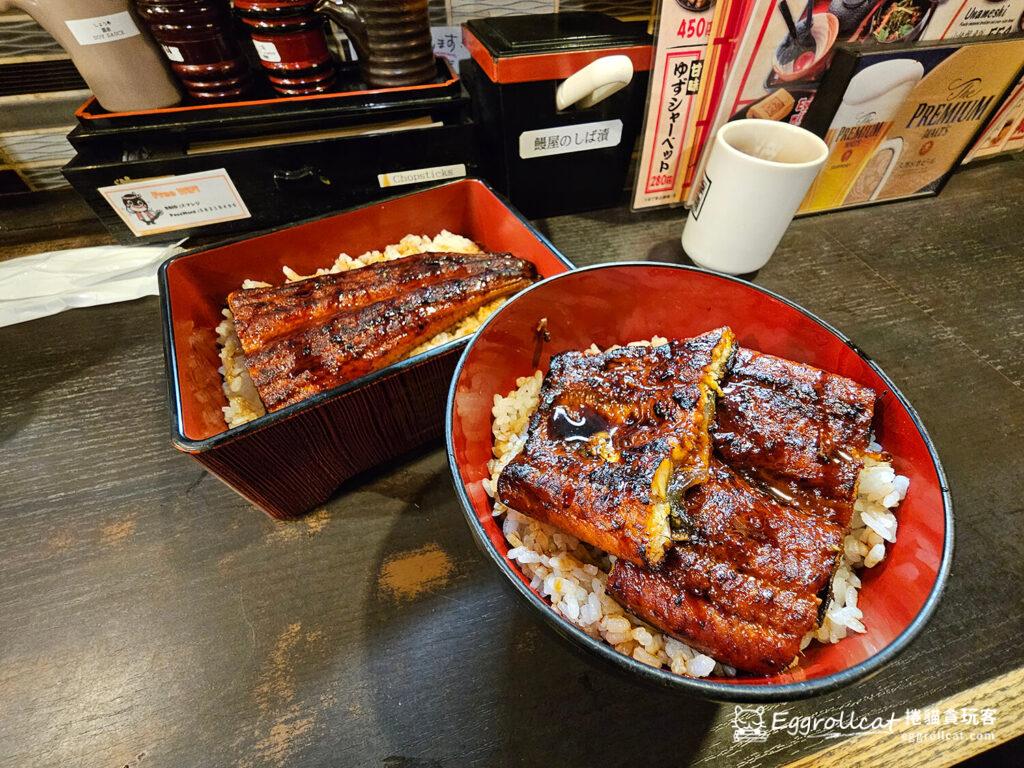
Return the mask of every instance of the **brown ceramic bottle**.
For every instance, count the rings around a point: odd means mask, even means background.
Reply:
[[[232,31],[232,20],[227,0],[135,0],[137,10],[162,48],[173,70],[193,98],[203,102],[244,97],[252,85],[248,63]]]
[[[410,86],[429,82],[437,75],[429,21],[428,0],[318,0],[314,10],[325,15],[345,30],[357,51],[362,78],[368,86],[377,88]]]
[[[61,44],[102,107],[110,112],[158,109],[175,105],[181,100],[181,94],[158,49],[144,29],[140,29],[130,11],[130,0],[0,0],[0,13],[14,7],[29,14]]]

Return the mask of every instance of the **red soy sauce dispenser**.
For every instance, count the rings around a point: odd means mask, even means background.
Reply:
[[[208,102],[242,97],[248,93],[252,84],[248,62],[233,34],[232,26],[233,22],[227,0],[135,0],[137,10],[162,48],[174,72],[192,97],[199,101]]]
[[[234,6],[252,39],[258,56],[274,89],[283,96],[307,95],[326,92],[333,87],[336,77],[335,66],[327,45],[324,29],[325,20],[312,11],[316,0],[235,0]]]

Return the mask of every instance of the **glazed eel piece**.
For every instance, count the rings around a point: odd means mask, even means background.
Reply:
[[[830,596],[832,577],[840,561],[842,541],[849,528],[863,454],[868,450],[875,392],[850,380],[809,366],[747,349],[737,349],[724,382],[712,434],[716,454],[707,482],[687,492],[684,503],[674,506],[679,542],[660,569],[644,569],[619,560],[609,576],[608,589],[629,609],[647,621],[729,665],[754,673],[772,674],[787,668],[797,656],[803,636],[818,626]]]
[[[818,626],[822,592],[826,592],[839,558],[845,529],[818,516],[783,504],[713,458],[708,479],[688,492],[683,517],[689,540],[675,544],[659,569],[644,568],[621,559],[616,562],[608,578],[608,591],[637,616],[728,665],[757,674],[774,674],[788,667],[797,656],[803,636]]]
[[[664,345],[619,347],[599,354],[571,351],[554,356],[541,389],[539,406],[530,421],[525,447],[500,473],[497,490],[500,501],[512,509],[559,528],[621,559],[652,566],[661,562],[671,542],[671,497],[706,479],[711,450],[709,429],[714,417],[714,395],[734,347],[733,331],[724,327],[684,341],[672,341]]]
[[[266,292],[261,298],[270,317],[283,316],[283,330],[275,329],[273,320],[263,324],[249,317],[247,327],[237,328],[249,372],[267,411],[275,411],[389,365],[412,351],[415,347],[494,300],[518,292],[537,278],[533,264],[507,255],[426,254],[427,258],[415,260],[404,273],[390,267],[397,262],[377,263],[331,277],[339,278],[310,288],[308,321],[289,307],[296,290],[285,285],[282,303]],[[324,309],[325,301],[334,306],[330,313]],[[334,293],[334,298],[324,299],[323,293]],[[249,333],[255,321],[258,332]]]
[[[875,401],[874,391],[847,378],[800,363],[743,348],[736,353],[720,399],[712,432],[716,453],[733,468],[767,488],[784,502],[815,509],[845,528],[850,524],[857,481],[868,448]]]
[[[228,295],[228,303],[243,350],[246,354],[256,352],[271,341],[324,321],[340,311],[356,309],[377,302],[391,299],[407,291],[443,280],[468,277],[479,273],[491,266],[494,259],[511,259],[511,254],[422,253],[342,272],[316,276],[278,286],[238,290]]]

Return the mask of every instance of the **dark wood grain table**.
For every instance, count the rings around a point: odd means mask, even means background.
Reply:
[[[937,445],[952,487],[957,529],[955,561],[946,594],[929,626],[908,650],[873,679],[826,697],[767,708],[791,716],[845,712],[885,717],[938,707],[996,710],[990,735],[914,745],[914,720],[905,718],[894,733],[833,742],[776,731],[765,742],[735,743],[732,708],[649,687],[578,654],[534,619],[475,548],[453,492],[441,444],[350,482],[326,507],[297,522],[273,522],[170,446],[157,299],[74,311],[0,330],[0,763],[4,766],[385,766],[389,768],[488,766],[776,765],[807,757],[805,764],[944,765],[1024,732],[1024,621],[1020,588],[1024,553],[1024,162],[1006,161],[962,171],[940,197],[797,221],[754,282],[780,292],[844,330],[886,370],[916,406]],[[682,261],[679,211],[640,215],[614,210],[546,220],[539,226],[579,265],[615,260]],[[8,210],[8,254],[32,251],[32,243],[57,240],[64,246],[107,239],[91,224],[53,234],[43,214],[31,232],[24,216]]]

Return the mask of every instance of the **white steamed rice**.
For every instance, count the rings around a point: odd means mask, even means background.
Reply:
[[[230,310],[226,307],[221,311],[225,319],[216,327],[220,349],[222,384],[228,405],[222,408],[226,425],[236,427],[265,414],[265,409],[245,365],[243,353]],[[295,282],[317,276],[347,271],[380,262],[389,261],[420,253],[433,252],[479,253],[481,249],[473,241],[443,229],[435,238],[407,234],[399,243],[386,246],[383,251],[373,250],[354,258],[342,252],[329,268],[320,268],[312,275],[301,275],[286,266],[283,270],[286,282]],[[487,304],[452,327],[438,334],[410,352],[407,358],[475,332],[506,299],[499,299]],[[245,279],[241,289],[268,287],[268,283]]]
[[[550,600],[552,608],[592,637],[603,639],[619,652],[655,667],[668,667],[673,673],[690,676],[735,675],[735,670],[665,634],[627,612],[606,590],[607,576],[615,559],[567,534],[510,509],[495,499],[493,515],[503,516],[502,529],[511,547],[508,558],[517,562],[533,587]],[[836,643],[850,631],[862,633],[866,631],[857,601],[861,582],[855,571],[875,566],[885,558],[885,545],[896,541],[897,519],[894,513],[910,486],[907,478],[895,474],[890,463],[867,458],[861,474],[850,532],[844,540],[844,558],[832,580],[833,594],[821,626],[804,637],[801,649],[813,642]],[[490,479],[484,481],[485,490],[494,499],[499,473],[524,446],[530,417],[538,406],[543,373],[538,370],[533,376],[517,379],[517,388],[504,397],[495,394],[492,412],[493,458],[488,464]],[[643,345],[666,343],[658,336],[650,342],[634,342]],[[871,443],[870,450],[881,454],[881,446]],[[599,353],[598,347],[592,345],[588,352]]]

